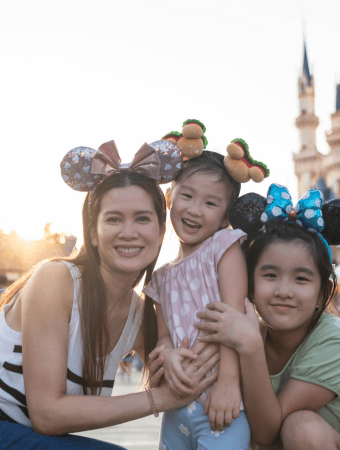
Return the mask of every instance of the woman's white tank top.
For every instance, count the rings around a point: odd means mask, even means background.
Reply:
[[[12,304],[4,306],[0,314],[0,418],[25,425],[31,427],[26,401],[22,363],[22,339],[21,332],[14,331],[6,323],[5,314]],[[87,382],[83,377],[83,349],[79,308],[81,297],[82,280],[79,270],[75,265],[67,261],[61,261],[68,266],[73,280],[74,290],[72,312],[69,327],[67,373],[67,395],[83,395],[83,385],[87,386]],[[102,391],[101,395],[107,396],[111,395],[118,366],[123,357],[131,351],[141,325],[143,316],[143,301],[134,290],[133,292],[130,310],[124,329],[117,344],[113,350],[107,357]],[[17,299],[15,297],[12,303]]]

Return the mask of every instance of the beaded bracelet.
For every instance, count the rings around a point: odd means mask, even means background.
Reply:
[[[157,416],[158,418],[159,414],[156,410],[151,390],[149,386],[148,385],[145,389],[145,390],[147,393],[151,404],[152,410],[153,413],[156,418]]]

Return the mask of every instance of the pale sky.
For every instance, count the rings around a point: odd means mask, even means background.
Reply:
[[[253,190],[265,196],[270,183],[277,182],[288,186],[297,202],[297,185],[292,162],[292,153],[298,150],[298,131],[294,124],[298,111],[297,82],[302,66],[304,24],[310,66],[315,80],[315,112],[320,120],[317,136],[317,147],[320,152],[328,152],[325,134],[331,127],[330,116],[335,110],[335,83],[340,81],[340,1],[322,0],[311,1],[285,0],[194,0],[149,0],[98,0],[94,1],[62,0],[0,0],[0,31],[1,91],[0,104],[2,168],[0,182],[2,197],[0,219],[0,228],[6,231],[13,229],[26,238],[40,238],[45,222],[52,222],[54,231],[72,233],[81,238],[81,210],[84,194],[73,191],[61,180],[59,163],[68,150],[81,145],[96,149],[105,142],[114,138],[124,163],[128,162],[143,143],[156,141],[166,133],[174,130],[181,131],[182,122],[190,117],[201,120],[207,127],[208,149],[225,154],[228,143],[237,136],[245,139],[254,158],[264,162],[271,170],[271,176],[261,184],[249,183],[243,187],[242,193]]]

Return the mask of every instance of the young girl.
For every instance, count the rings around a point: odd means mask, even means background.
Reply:
[[[163,351],[165,376],[167,382],[174,392],[181,394],[190,392],[190,381],[181,371],[181,362],[184,355],[179,347],[184,337],[188,337],[191,347],[197,338],[198,333],[194,326],[197,312],[204,311],[207,303],[215,300],[226,302],[243,313],[247,287],[246,264],[240,245],[245,233],[238,229],[234,230],[227,228],[230,208],[239,195],[240,184],[232,179],[223,165],[223,156],[213,152],[205,151],[202,155],[187,162],[185,166],[173,183],[171,190],[167,197],[167,205],[170,210],[171,221],[180,242],[179,252],[175,260],[165,265],[156,271],[144,292],[155,301],[158,326],[158,339],[157,346],[166,345]],[[218,381],[212,388],[187,407],[167,412],[163,419],[160,449],[203,449],[248,450],[250,431],[241,401],[239,382],[239,363],[236,351],[221,346]],[[209,412],[209,417],[203,414]]]
[[[214,331],[218,333],[200,339],[207,342],[218,342],[234,349],[239,353],[242,378],[242,393],[253,440],[259,445],[270,449],[299,450],[327,449],[336,450],[340,448],[340,320],[331,314],[325,313],[336,288],[336,277],[333,270],[330,250],[325,238],[333,244],[339,244],[338,202],[327,204],[321,210],[322,198],[319,192],[312,190],[307,193],[294,211],[289,204],[283,206],[282,199],[290,201],[290,195],[286,189],[272,184],[269,192],[266,210],[261,214],[265,225],[261,230],[249,235],[245,248],[248,270],[249,296],[262,320],[261,328],[251,303],[246,299],[246,315],[240,313],[234,309],[216,302],[208,305],[209,311],[197,314],[199,318],[213,321],[194,324],[197,329]],[[251,200],[255,220],[244,227],[249,233],[256,222],[256,198]],[[241,219],[242,197],[238,206],[239,210],[231,222],[243,226]],[[270,220],[274,217],[288,220]],[[323,234],[319,233],[327,222]],[[289,214],[283,213],[288,208]]]

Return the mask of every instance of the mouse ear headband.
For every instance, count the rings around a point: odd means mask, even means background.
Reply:
[[[236,138],[227,147],[227,155],[224,160],[224,165],[227,171],[232,178],[239,183],[243,183],[247,182],[251,179],[257,183],[261,182],[265,178],[269,176],[270,171],[264,163],[254,160],[250,155],[248,145],[243,139]],[[206,128],[203,123],[195,119],[189,119],[183,123],[182,133],[174,131],[165,135],[162,139],[166,140],[178,146],[182,152],[184,160],[188,160],[200,156],[208,143],[207,139],[205,135]]]
[[[316,233],[326,246],[331,261],[332,263],[332,255],[329,245],[340,245],[340,234],[339,230],[340,220],[340,200],[333,200],[323,205],[323,197],[321,192],[311,188],[299,201],[294,208],[287,188],[277,184],[272,184],[269,188],[268,193],[266,198],[254,193],[245,194],[237,199],[232,208],[229,217],[230,222],[233,228],[239,228],[248,234],[258,231],[261,229],[265,232],[265,224],[273,220],[280,220],[295,223],[304,228],[309,232]]]
[[[158,141],[149,145],[145,143],[138,151],[130,163],[121,163],[121,159],[114,141],[112,140],[101,145],[97,151],[87,147],[78,147],[71,150],[66,154],[60,164],[62,177],[67,185],[75,190],[85,192],[93,192],[100,183],[108,177],[116,173],[129,172],[138,172],[154,180],[159,184],[166,183],[173,180],[181,169],[183,162],[183,156],[179,149],[171,143],[166,141]]]

